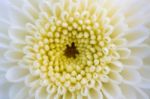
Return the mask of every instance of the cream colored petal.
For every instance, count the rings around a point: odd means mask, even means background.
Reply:
[[[29,70],[24,68],[18,67],[14,67],[10,69],[9,69],[6,74],[6,78],[11,82],[19,82],[23,81],[28,74],[29,74]]]
[[[124,66],[123,65],[121,62],[117,61],[113,62],[112,61],[109,65],[110,70],[116,72],[121,72],[122,71]]]
[[[4,20],[0,19],[0,36],[1,34],[4,35],[6,38],[8,34],[8,29],[10,25],[7,21],[3,19]]]
[[[121,39],[118,38],[116,39],[113,40],[113,41],[115,45],[119,47],[123,47],[123,46],[127,45],[127,40],[123,38],[119,38]]]
[[[120,87],[122,91],[122,92],[126,99],[149,99],[148,95],[145,93],[144,92],[144,91],[136,86],[132,86],[124,84],[121,84]]]
[[[27,99],[25,98],[29,96],[29,92],[28,94],[29,90],[30,89],[26,87],[22,87],[20,91],[19,91],[15,97],[15,99]]]
[[[16,96],[19,92],[24,86],[24,84],[20,83],[18,84],[14,84],[11,88],[10,86],[9,94],[9,98],[14,99],[15,99]]]
[[[127,26],[131,27],[134,27],[139,25],[144,24],[146,23],[150,16],[149,11],[149,4],[144,3],[146,2],[141,2],[140,0],[140,5],[138,9],[136,9],[136,11],[129,15],[126,19],[127,19],[127,23],[130,24]],[[134,10],[134,7],[133,8]]]
[[[25,45],[25,44],[18,43],[14,42],[11,42],[10,46],[13,50],[17,50],[22,51]]]
[[[0,47],[7,48],[8,48],[9,44],[10,43],[9,38],[4,37],[0,35]]]
[[[143,60],[144,65],[145,65],[149,66],[150,64],[150,60],[149,62],[150,56],[150,55],[143,58]]]
[[[134,90],[132,89],[133,88],[128,85],[122,84],[120,86],[123,96],[124,94],[125,99],[136,99],[136,94]]]
[[[124,67],[131,68],[140,68],[142,65],[143,64],[142,59],[141,59],[138,57],[130,57],[127,59],[122,59],[120,60],[124,66]]]
[[[134,87],[136,92],[136,95],[137,99],[149,99],[148,95],[141,89],[136,87]]]
[[[19,0],[8,0],[11,4],[12,5],[17,6],[15,7],[21,8],[23,5],[23,1]]]
[[[115,39],[116,38],[122,37],[125,33],[126,30],[128,30],[127,25],[126,26],[125,22],[121,22],[119,23],[114,26],[113,27],[113,31],[111,35],[111,37]]]
[[[114,73],[113,71],[108,74],[108,75],[111,80],[113,83],[117,83],[118,84],[122,82],[122,77],[119,73],[115,72]]]
[[[148,89],[143,89],[143,90],[150,98],[150,90]]]
[[[126,83],[131,84],[135,84],[141,81],[141,77],[138,71],[133,69],[124,69],[121,73],[121,74],[123,78],[123,82]]]
[[[31,2],[28,0],[26,0],[23,6],[23,10],[25,14],[26,12],[26,14],[30,19],[34,21],[38,18],[38,13],[39,15],[38,11],[39,9],[34,7],[33,3],[32,5]],[[35,0],[33,0],[33,1],[34,1]]]
[[[53,14],[52,9],[54,8],[51,8],[55,5],[52,5],[51,1],[44,1],[46,2],[42,2],[39,6],[41,12],[45,12],[48,16],[52,16]]]
[[[137,57],[141,57],[142,58],[147,56],[150,55],[150,46],[146,45],[140,45],[132,47],[129,49],[132,51],[131,55]]]
[[[53,11],[53,15],[58,18],[60,17],[62,12],[63,12],[61,6],[61,4],[55,4],[55,5],[52,11]]]
[[[6,71],[11,68],[16,66],[18,65],[14,62],[2,61],[0,63],[0,70],[5,71]]]
[[[45,87],[39,87],[41,88],[37,89],[35,96],[36,99],[47,99],[48,95],[48,94]]]
[[[40,85],[39,82],[36,82],[31,88],[30,86],[29,95],[30,96],[36,97],[35,96],[36,92],[38,89]]]
[[[139,70],[139,72],[142,77],[143,78],[149,80],[150,80],[150,74],[149,76],[150,72],[150,67],[148,66],[142,66]]]
[[[25,42],[25,38],[28,34],[29,35],[27,31],[25,29],[18,27],[11,27],[9,30],[9,35],[12,40],[17,43],[20,43],[24,44]]]
[[[118,54],[119,53],[121,59],[124,58],[128,58],[130,56],[131,52],[128,48],[120,48],[118,49],[117,50]]]
[[[30,19],[23,11],[18,8],[11,6],[11,7],[10,11],[11,9],[10,13],[10,17],[11,23],[19,26],[24,26],[26,23],[31,22],[32,24],[32,20],[30,20]]]
[[[121,91],[118,85],[114,84],[110,82],[108,83],[103,83],[103,87],[102,90],[103,94],[108,98],[106,99],[118,99],[119,96],[122,95]]]
[[[140,83],[139,83],[136,85],[140,88],[146,89],[150,89],[150,80],[148,79],[146,79],[142,78]]]
[[[9,89],[11,86],[11,84],[7,82],[6,82],[2,84],[0,84],[0,99],[9,99],[9,94],[8,96]]]
[[[30,87],[31,87],[38,82],[39,82],[39,78],[40,79],[38,76],[34,76],[30,74],[30,75],[27,76],[25,80],[25,84]]]
[[[142,26],[137,26],[139,27],[136,27],[132,29],[130,29],[124,37],[126,38],[128,42],[128,46],[135,46],[142,43],[144,40],[148,39],[149,35],[149,31],[146,27]]]
[[[9,12],[9,4],[8,0],[1,0],[0,3],[1,4],[0,7],[0,20],[3,19],[7,20],[9,23],[9,16],[8,18]],[[0,27],[1,27],[1,26],[0,25]]]
[[[103,99],[103,96],[100,90],[97,90],[92,88],[91,90],[90,88],[88,94],[89,92],[88,96],[88,99]]]
[[[0,86],[1,85],[5,83],[7,83],[7,79],[5,78],[5,74],[0,74],[0,80],[1,78],[0,82]]]
[[[13,62],[18,61],[22,59],[24,55],[23,52],[19,51],[15,50],[17,51],[7,51],[5,54],[5,58],[10,61],[15,61]]]
[[[44,1],[42,0],[27,0],[27,2],[31,4],[38,12],[39,10],[39,4],[42,4],[40,3]]]

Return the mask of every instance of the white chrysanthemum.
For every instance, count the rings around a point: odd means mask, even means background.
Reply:
[[[149,63],[150,55],[150,42],[149,38],[150,28],[150,5],[148,0],[9,0],[7,8],[9,7],[8,12],[1,13],[0,15],[6,17],[0,20],[0,99],[149,99],[148,94],[148,90],[150,87],[150,61]]]

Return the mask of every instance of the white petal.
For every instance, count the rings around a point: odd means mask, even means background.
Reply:
[[[37,99],[47,99],[48,95],[47,90],[46,92],[46,88],[42,87],[41,87],[38,89],[37,90],[35,97]]]
[[[44,1],[46,2],[42,2],[39,7],[41,11],[42,12],[46,12],[47,15],[51,16],[52,14],[52,9],[51,11],[53,4],[52,6],[51,1]]]
[[[7,51],[7,49],[2,47],[0,47],[0,60],[5,60],[4,57],[5,51]]]
[[[141,77],[138,71],[133,69],[124,69],[121,73],[121,74],[123,78],[123,82],[130,84],[134,84],[140,82],[141,81]]]
[[[26,0],[23,6],[23,11],[24,11],[24,13],[26,13],[27,16],[28,16],[31,20],[35,21],[38,18],[38,15],[39,13],[38,13],[39,11],[38,11],[39,10],[38,7],[35,7],[36,4],[34,5],[34,4],[31,4],[35,2],[35,0],[32,1],[31,0]],[[38,0],[36,0],[36,3]],[[39,4],[41,4],[39,3]],[[40,1],[39,1],[40,2]]]
[[[19,82],[24,80],[25,78],[29,73],[29,71],[27,69],[19,67],[15,67],[10,69],[9,69],[6,74],[6,77],[9,81],[14,82]]]
[[[2,62],[0,64],[0,70],[6,71],[11,68],[16,66],[17,64],[13,62],[9,62],[6,61]]]
[[[131,52],[128,48],[120,48],[118,49],[117,50],[118,54],[119,52],[120,58],[128,58]]]
[[[122,38],[119,39],[118,37],[117,39],[113,39],[115,40],[113,41],[116,46],[121,47],[127,44],[127,40]]]
[[[7,19],[5,20],[9,21],[9,16],[8,18],[9,12],[9,5],[8,0],[0,0],[0,19]],[[0,25],[0,27],[1,27],[1,26]]]
[[[133,46],[137,45],[141,43],[149,37],[149,31],[146,27],[142,26],[138,26],[138,27],[131,29],[127,32],[127,35],[125,35],[125,39],[126,38],[128,42],[128,46]]]
[[[11,27],[9,30],[9,35],[11,39],[15,42],[19,43],[23,43],[24,45],[25,41],[25,38],[28,34],[28,32],[24,29],[17,27]]]
[[[112,71],[117,72],[121,72],[123,68],[123,64],[121,62],[117,61],[115,62],[113,62],[109,64],[109,66],[111,70]]]
[[[9,39],[4,37],[0,36],[0,47],[7,48],[8,48],[10,42]]]
[[[121,94],[122,96],[121,91],[118,85],[114,84],[109,82],[110,83],[103,83],[103,86],[102,90],[103,94],[108,98],[106,99],[117,99]]]
[[[0,20],[0,34],[5,35],[5,37],[8,33],[8,29],[10,25],[8,25],[10,24],[3,20]]]
[[[141,89],[136,87],[134,87],[136,92],[137,99],[149,99],[148,95]]]
[[[150,55],[143,58],[143,63],[148,66],[150,65],[150,60],[149,62],[150,56]]]
[[[147,56],[150,55],[150,46],[146,45],[138,45],[140,46],[135,46],[130,48],[131,51],[133,52],[131,54],[133,55],[131,56],[140,57],[142,58]]]
[[[8,95],[9,96],[8,94],[9,90],[9,89],[11,86],[11,84],[7,82],[6,82],[2,84],[0,84],[0,99],[9,99]]]
[[[30,87],[31,87],[36,84],[39,80],[39,77],[38,76],[28,75],[25,80],[26,85]]]
[[[143,78],[149,80],[150,80],[150,67],[148,66],[142,66],[139,70],[139,72],[142,77]]]
[[[120,86],[122,93],[125,97],[125,99],[136,99],[136,94],[135,91],[131,88],[133,87],[128,86],[130,85],[121,84]]]
[[[0,82],[0,86],[1,85],[5,83],[7,83],[7,79],[5,78],[5,74],[0,74],[0,80],[1,78]]]
[[[27,99],[25,98],[29,96],[28,91],[29,93],[29,89],[27,87],[23,87],[17,94],[15,98],[16,99]]]
[[[111,37],[115,39],[116,38],[122,37],[123,36],[125,31],[128,29],[126,24],[123,24],[126,22],[123,21],[115,25],[113,31],[111,35]]]
[[[127,59],[122,59],[120,60],[125,67],[130,68],[137,68],[141,67],[143,63],[142,61],[143,60],[137,57],[130,57]]]
[[[19,26],[24,26],[26,23],[31,22],[33,21],[29,19],[31,18],[27,18],[29,17],[24,13],[23,14],[22,10],[19,9],[21,8],[18,8],[11,6],[11,7],[10,11],[11,9],[10,14],[10,19],[12,24],[17,24]]]
[[[17,51],[7,51],[5,54],[5,58],[11,61],[18,61],[22,59],[23,57],[23,52],[19,51],[15,50]]]
[[[103,99],[103,96],[101,92],[99,91],[101,90],[97,90],[92,88],[93,89],[89,89],[89,91],[88,98],[91,99]]]
[[[137,85],[139,88],[150,89],[150,80],[142,78],[140,83],[137,84],[139,85]]]
[[[120,74],[116,72],[110,72],[108,75],[112,82],[117,83],[118,84],[122,82],[122,78]]]
[[[23,1],[19,0],[9,0],[10,4],[15,6],[19,8],[21,8],[23,5]]]
[[[19,91],[25,86],[21,83],[17,84],[14,84],[11,88],[10,86],[9,95],[10,98],[15,99],[16,95],[20,92]]]
[[[11,42],[10,46],[13,50],[17,50],[22,51],[25,45],[26,44],[23,44],[19,43]]]

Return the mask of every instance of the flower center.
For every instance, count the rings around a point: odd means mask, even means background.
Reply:
[[[76,55],[79,54],[78,50],[77,50],[74,42],[72,42],[71,45],[72,46],[66,45],[66,48],[64,52],[65,56],[69,58],[71,57],[76,58]]]
[[[111,59],[111,57],[114,53],[113,52],[114,47],[112,43],[111,44],[111,39],[107,33],[111,31],[109,23],[107,18],[102,20],[103,16],[102,17],[100,13],[96,13],[99,16],[91,15],[86,10],[81,13],[77,12],[72,13],[68,12],[64,15],[64,12],[61,17],[59,16],[54,16],[47,18],[45,14],[42,15],[34,27],[37,29],[33,34],[32,41],[29,46],[32,50],[29,49],[32,54],[27,57],[33,60],[33,67],[30,67],[31,71],[35,72],[40,75],[42,85],[50,85],[56,87],[62,87],[72,91],[78,90],[84,88],[85,86],[94,87],[97,81],[107,81],[107,74],[109,73],[109,69],[108,64]]]

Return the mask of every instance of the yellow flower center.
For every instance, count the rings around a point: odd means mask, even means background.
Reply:
[[[30,53],[27,58],[32,61],[30,62],[33,64],[30,68],[31,72],[37,75],[40,75],[41,85],[45,86],[50,85],[53,87],[63,88],[72,91],[79,90],[86,87],[95,87],[97,82],[106,82],[108,79],[107,75],[110,71],[109,66],[109,62],[113,59],[115,46],[112,43],[109,34],[111,30],[111,26],[109,25],[109,21],[103,10],[91,15],[89,11],[75,12],[74,13],[68,12],[61,13],[60,16],[50,16],[46,13],[42,13],[41,15],[34,25],[30,26],[36,28],[32,29],[33,36],[28,38],[27,50],[28,49]]]

